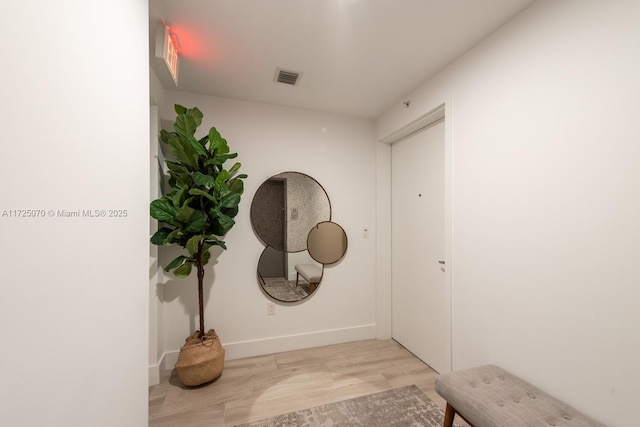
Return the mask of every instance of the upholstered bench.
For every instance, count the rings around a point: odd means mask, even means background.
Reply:
[[[299,278],[301,275],[309,284],[309,292],[313,292],[320,281],[322,276],[322,268],[317,265],[313,264],[296,264],[295,267],[297,273],[296,276],[296,286],[298,286]]]
[[[456,414],[474,427],[490,427],[595,426],[604,427],[604,425],[582,414],[572,407],[549,395],[521,379],[494,365],[488,365],[441,375],[436,380],[436,390],[447,402],[444,426],[451,427]]]

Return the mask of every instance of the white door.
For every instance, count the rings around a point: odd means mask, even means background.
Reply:
[[[445,373],[451,371],[451,343],[450,300],[445,275],[445,148],[444,120],[392,145],[392,337],[439,373]]]

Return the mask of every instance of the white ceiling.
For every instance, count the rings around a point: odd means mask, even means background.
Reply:
[[[181,45],[179,67],[178,90],[216,96],[373,118],[377,117],[414,89],[527,7],[536,0],[150,0],[150,21],[152,47],[156,23],[164,21],[178,37]],[[277,68],[303,73],[296,87],[273,81]],[[166,89],[177,89],[159,61],[151,60],[152,66]]]

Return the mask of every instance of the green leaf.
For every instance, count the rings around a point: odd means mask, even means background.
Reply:
[[[158,229],[151,238],[150,242],[155,245],[162,245],[164,244],[167,237],[172,231],[171,229],[164,227],[159,229]]]
[[[194,188],[193,188],[189,190],[189,194],[192,195],[199,196],[203,196],[215,203],[217,203],[217,201],[215,197],[207,192],[200,189]]]
[[[195,108],[188,109],[186,113],[190,116],[195,120],[196,126],[200,126],[201,122],[202,122],[203,114],[197,107],[193,107]]]
[[[218,220],[221,225],[224,229],[224,233],[228,232],[235,224],[235,222],[232,217],[226,215],[222,213],[220,213]]]
[[[169,132],[162,130],[161,132],[161,136],[169,146],[173,143],[174,144],[177,142],[179,142],[181,138],[179,134],[175,132]]]
[[[209,151],[210,153],[214,153],[220,146],[226,143],[226,141],[222,137],[215,127],[211,127],[209,131],[209,143],[210,141]]]
[[[187,139],[188,136],[180,135],[171,135],[167,141],[168,146],[177,159],[178,160],[185,165],[194,169],[197,169],[197,153],[191,144]]]
[[[185,114],[180,114],[176,119],[174,124],[174,128],[179,135],[186,138],[191,137],[194,135],[197,128],[196,121],[192,116]]]
[[[229,180],[228,185],[228,190],[232,192],[240,195],[242,194],[244,190],[243,181],[241,181],[239,178],[240,177]]]
[[[229,192],[220,198],[220,202],[219,203],[221,207],[232,208],[239,205],[241,199],[241,195],[237,193]]]
[[[173,132],[170,132],[164,129],[161,129],[160,132],[160,139],[164,144],[168,143],[169,138],[177,135]]]
[[[184,230],[189,233],[198,233],[204,231],[206,225],[205,221],[205,217],[201,211],[195,211],[189,220],[189,222]]]
[[[224,208],[220,209],[221,212],[231,218],[233,218],[237,215],[239,211],[238,206],[236,206],[232,208]]]
[[[187,110],[184,106],[177,104],[175,104],[174,107],[175,112],[179,115],[184,114],[185,114]]]
[[[235,158],[238,156],[237,153],[229,153],[231,154],[226,154],[216,155],[213,160],[213,164],[217,164],[220,165],[224,164],[227,160]]]
[[[164,244],[167,245],[179,241],[184,235],[184,231],[180,229],[174,229],[166,238]]]
[[[193,184],[193,180],[191,176],[192,175],[180,175],[176,181],[176,182],[175,186],[181,188],[188,188],[192,186]]]
[[[163,198],[152,201],[150,205],[150,214],[153,218],[157,220],[171,223],[175,223],[176,217],[176,212],[174,207],[166,198]]]
[[[212,233],[218,236],[222,236],[226,234],[235,224],[233,218],[219,211],[218,211],[215,217],[215,221],[212,221],[211,228]]]
[[[195,184],[199,186],[205,186],[209,188],[213,187],[214,186],[215,178],[209,175],[204,174],[199,171],[198,171],[193,174],[193,179]]]
[[[238,171],[241,166],[241,163],[237,162],[229,169],[229,173],[231,177],[232,176]]]
[[[173,273],[176,277],[181,278],[185,278],[189,276],[191,272],[192,268],[192,263],[190,262],[186,262],[174,270]]]
[[[211,239],[207,239],[206,242],[212,245],[218,246],[225,250],[227,249],[226,245],[224,241],[217,239],[213,238]]]
[[[202,235],[195,235],[188,240],[186,246],[185,246],[191,256],[194,256],[198,251],[199,244],[202,239]]]
[[[182,206],[183,204],[183,199],[186,193],[186,189],[182,188],[178,188],[174,193],[172,196],[172,202],[174,206]]]
[[[207,152],[204,146],[194,137],[190,137],[189,140],[194,150],[195,151],[199,154],[205,156],[207,155]]]
[[[207,264],[209,262],[211,255],[211,253],[207,250],[202,253],[202,260],[201,258],[202,264],[203,266]]]
[[[229,178],[229,172],[226,170],[222,170],[218,175],[215,180],[215,187],[219,189],[223,189],[223,185]]]
[[[226,140],[219,135],[215,129],[212,130],[216,131],[212,134],[210,129],[210,142],[209,151],[212,155],[217,156],[221,156],[226,155],[230,151]]]
[[[203,253],[211,248],[212,245],[208,243],[205,241],[203,241],[202,245],[202,249]],[[203,237],[204,239],[204,236]]]
[[[182,207],[176,210],[176,217],[180,222],[185,223],[189,222],[191,218],[195,211],[196,210],[188,206],[182,206]]]
[[[180,266],[184,263],[187,258],[183,255],[180,255],[169,263],[165,268],[165,272],[166,270],[167,272]]]
[[[188,173],[188,172],[187,168],[183,165],[175,162],[170,161],[166,161],[167,166],[170,171],[178,173]]]
[[[197,167],[197,162],[194,161],[197,159],[197,154],[189,142],[188,136],[182,135],[176,132],[161,132],[161,138],[168,146],[178,161],[182,164],[192,168]]]

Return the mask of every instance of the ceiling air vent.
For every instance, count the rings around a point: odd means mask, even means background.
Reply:
[[[287,71],[280,69],[276,69],[276,77],[275,81],[281,83],[292,85],[296,86],[301,75],[300,73],[291,71]]]

